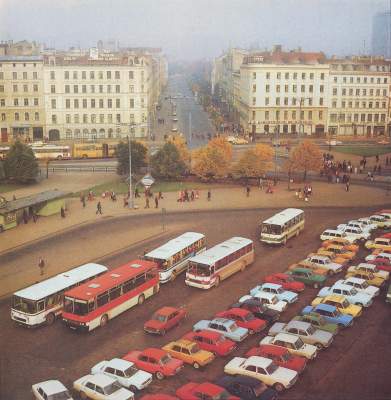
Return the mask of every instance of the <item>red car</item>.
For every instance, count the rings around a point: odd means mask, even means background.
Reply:
[[[244,328],[248,329],[250,335],[261,331],[267,326],[267,321],[257,318],[249,311],[245,309],[241,308],[232,308],[230,309],[216,314],[216,318],[224,318],[234,320],[238,326]]]
[[[148,394],[139,399],[142,400],[179,400],[177,397],[169,395],[163,394]]]
[[[176,390],[176,394],[180,399],[185,400],[213,399],[214,400],[240,400],[240,398],[229,394],[224,388],[208,382],[198,383],[189,382]]]
[[[374,264],[380,270],[391,272],[391,261],[386,258],[385,258],[380,257],[373,260],[368,261],[369,264]]]
[[[182,308],[167,307],[163,307],[154,313],[151,319],[144,323],[144,331],[149,333],[158,334],[164,335],[167,331],[178,325],[186,316],[186,311]]]
[[[206,330],[202,330],[198,332],[190,332],[184,335],[182,339],[186,339],[197,343],[201,349],[209,351],[217,355],[222,356],[226,356],[237,348],[235,342],[225,338],[221,333]]]
[[[282,285],[283,289],[292,291],[296,292],[300,292],[304,290],[306,288],[305,287],[304,283],[296,281],[289,275],[284,273],[275,273],[264,277],[263,281],[266,283],[272,283]]]
[[[390,238],[391,240],[391,233],[387,233],[380,236],[383,238]]]
[[[255,347],[251,349],[246,353],[245,357],[258,356],[264,357],[272,360],[279,366],[287,368],[296,371],[300,374],[304,371],[307,361],[307,359],[303,357],[299,356],[295,356],[290,353],[289,350],[283,347],[272,345],[260,345],[259,347]]]
[[[148,348],[142,351],[131,351],[123,357],[123,359],[134,363],[136,367],[140,369],[148,372],[155,375],[157,379],[161,380],[165,377],[176,375],[183,367],[184,365],[182,361],[171,357],[168,353],[161,349],[155,348]]]

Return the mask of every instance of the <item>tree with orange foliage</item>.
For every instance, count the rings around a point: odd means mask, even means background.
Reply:
[[[289,158],[289,162],[287,162],[288,168],[292,171],[303,171],[303,179],[306,180],[307,172],[310,171],[319,171],[322,166],[322,154],[320,148],[310,140],[303,140],[297,147],[293,149]]]
[[[191,155],[189,149],[188,149],[186,140],[182,137],[178,135],[177,135],[170,137],[169,142],[170,142],[175,145],[178,150],[181,159],[189,169],[190,166],[191,158]]]
[[[229,163],[232,159],[232,145],[223,137],[216,137],[208,142],[208,147],[213,148],[219,149],[222,153],[223,156]]]
[[[260,177],[272,168],[272,162],[274,151],[271,146],[264,144],[258,144],[253,148],[247,150],[233,167],[233,172],[234,176],[241,177]]]

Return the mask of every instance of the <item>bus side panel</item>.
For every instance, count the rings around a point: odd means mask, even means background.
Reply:
[[[247,265],[251,264],[254,260],[254,251],[253,251],[249,253],[248,253],[224,267],[222,270],[217,272],[217,273],[222,281],[237,272],[241,270],[243,263],[247,266]]]

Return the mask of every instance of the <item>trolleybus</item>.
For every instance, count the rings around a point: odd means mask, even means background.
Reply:
[[[49,325],[55,321],[56,316],[61,314],[63,307],[63,295],[65,291],[70,289],[100,275],[108,270],[105,266],[93,263],[89,263],[60,274],[14,293],[12,300],[11,315],[12,320],[29,327],[34,327],[45,323]]]
[[[69,328],[85,331],[90,331],[98,327],[106,325],[109,320],[138,304],[141,304],[148,298],[159,291],[159,281],[156,263],[144,260],[135,260],[110,271],[91,281],[70,290],[64,294],[64,308],[62,316],[64,322]]]
[[[65,145],[45,144],[32,144],[31,147],[34,154],[37,159],[55,159],[59,160],[66,159],[71,159],[71,151],[70,146]]]
[[[261,232],[260,241],[271,244],[286,244],[288,239],[294,236],[298,236],[300,232],[304,229],[305,220],[304,211],[300,209],[292,208],[288,208],[267,219],[261,223]]]
[[[185,283],[189,286],[205,289],[208,289],[214,286],[217,287],[221,281],[227,278],[238,271],[244,271],[245,268],[254,261],[254,250],[253,241],[249,239],[240,237],[234,237],[207,250],[203,253],[189,259],[189,266],[186,275]]]
[[[144,259],[153,261],[157,263],[159,267],[159,273],[160,283],[165,283],[176,278],[178,274],[186,270],[189,259],[197,254],[204,252],[206,248],[206,239],[203,234],[194,232],[187,232],[171,240],[160,247],[144,255]]]

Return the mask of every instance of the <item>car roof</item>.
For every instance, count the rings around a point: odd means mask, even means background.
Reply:
[[[37,384],[36,385],[42,388],[44,391],[48,396],[54,394],[67,390],[66,388],[60,381],[56,380],[50,380],[42,382],[41,382]]]
[[[266,287],[267,287],[275,289],[278,289],[282,287],[281,285],[272,283],[265,283],[261,285],[263,287],[261,288]]]
[[[209,382],[204,382],[197,385],[197,390],[202,392],[208,395],[213,396],[220,394],[224,389],[216,385]]]
[[[352,289],[350,285],[347,285],[343,283],[336,281],[338,282],[335,282],[333,286],[340,289],[350,290]]]
[[[167,354],[164,350],[157,348],[146,348],[141,352],[143,355],[152,357],[156,358],[160,358],[166,355]]]
[[[345,297],[342,295],[334,294],[330,294],[332,295],[329,295],[325,297],[324,298],[325,302],[328,298],[328,300],[338,301],[336,302],[341,302],[345,300]]]
[[[364,268],[373,270],[377,268],[376,267],[374,264],[366,263],[360,263],[356,266],[358,267],[362,267]]]
[[[163,316],[167,316],[178,310],[177,308],[168,306],[164,306],[155,312],[155,314],[158,313],[158,314]]]
[[[298,338],[298,336],[292,334],[286,333],[280,332],[282,333],[278,333],[275,337],[276,340],[281,340],[285,342],[294,343]]]
[[[249,314],[251,312],[247,310],[242,308],[234,307],[236,308],[230,308],[229,310],[225,311],[225,313],[232,312],[234,314],[241,316],[245,316]]]
[[[251,364],[257,366],[257,367],[266,368],[272,363],[272,360],[269,359],[264,357],[258,356],[252,356],[246,359],[246,364]]]
[[[349,277],[344,280],[345,281],[350,281],[354,283],[362,284],[362,283],[366,282],[366,280],[352,276],[353,277]]]
[[[216,339],[216,340],[223,337],[222,334],[214,331],[206,330],[202,330],[198,332],[190,332],[193,333],[195,335],[199,335],[204,337],[212,339]]]
[[[309,326],[311,326],[311,324],[307,322],[295,320],[291,320],[286,326],[288,328],[304,329],[308,329]]]
[[[133,365],[134,365],[132,362],[125,360],[117,358],[114,358],[109,361],[108,361],[106,365],[118,370],[122,370],[122,371],[128,368]]]
[[[298,267],[296,267],[291,270],[293,271],[308,272],[312,273],[312,270],[308,268]]]
[[[264,292],[260,291],[262,292],[257,292],[254,296],[254,297],[263,298],[267,298],[269,299],[277,297],[274,295],[276,294],[265,292]]]
[[[225,325],[231,325],[236,322],[229,320],[231,319],[216,317],[218,318],[214,318],[211,322],[213,322]]]
[[[96,374],[94,375],[88,375],[84,377],[87,380],[92,383],[100,386],[104,386],[109,385],[116,381],[116,380],[104,374]]]
[[[269,276],[274,276],[279,278],[286,279],[288,276],[289,278],[289,275],[285,273],[275,273]]]
[[[336,307],[328,304],[321,303],[317,305],[314,309],[315,310],[319,309],[327,311],[332,312],[336,310]]]
[[[181,339],[171,342],[171,344],[176,345],[178,345],[184,347],[191,347],[195,345],[195,343],[194,342],[187,339]]]
[[[267,351],[269,353],[276,355],[282,355],[286,353],[288,351],[283,347],[270,344],[262,344],[259,346],[261,350]]]

